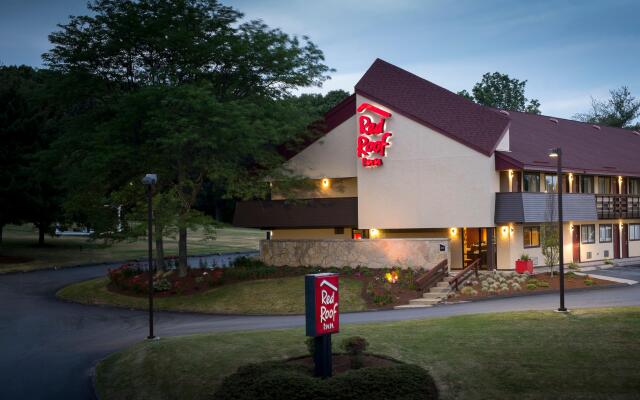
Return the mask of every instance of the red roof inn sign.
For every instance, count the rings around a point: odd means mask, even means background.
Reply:
[[[306,335],[314,338],[314,353],[315,375],[325,378],[332,376],[332,363],[331,334],[339,332],[339,278],[337,274],[331,273],[306,274],[305,282]]]
[[[368,103],[363,103],[357,108],[357,112],[361,114],[358,121],[357,156],[361,161],[363,167],[377,167],[383,165],[382,157],[386,157],[386,148],[392,144],[388,141],[393,133],[386,131],[386,120],[392,117],[390,113]],[[376,116],[377,122],[372,119],[372,116]],[[375,153],[379,156],[372,157]],[[370,115],[364,115],[365,112]]]

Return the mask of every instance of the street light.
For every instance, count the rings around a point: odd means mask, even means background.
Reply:
[[[153,225],[152,220],[153,216],[152,211],[152,201],[153,189],[157,181],[157,174],[146,174],[142,180],[142,184],[147,187],[148,215],[148,288],[149,310],[149,334],[147,339],[153,339],[155,338],[153,330],[153,294],[154,290],[153,285],[153,272],[154,274],[153,261],[152,234]]]
[[[560,291],[560,306],[557,311],[560,312],[567,312],[564,302],[564,270],[563,249],[564,245],[563,240],[563,220],[562,197],[562,152],[560,147],[556,148],[550,149],[548,157],[557,158],[557,173],[556,188],[558,196],[558,218],[559,240],[559,269]]]

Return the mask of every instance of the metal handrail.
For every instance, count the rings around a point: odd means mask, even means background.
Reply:
[[[478,278],[478,271],[480,263],[480,259],[478,258],[465,268],[461,271],[450,281],[450,285],[454,286],[456,291],[458,290],[460,284],[464,282],[468,277],[469,273],[473,270],[475,273],[476,278]]]

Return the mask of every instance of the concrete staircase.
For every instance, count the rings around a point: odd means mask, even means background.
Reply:
[[[446,300],[451,290],[449,282],[449,277],[445,277],[442,281],[438,282],[436,286],[430,288],[428,292],[424,293],[422,298],[410,300],[409,304],[394,307],[395,309],[418,308],[423,308],[430,307],[435,304],[437,304],[444,300]]]

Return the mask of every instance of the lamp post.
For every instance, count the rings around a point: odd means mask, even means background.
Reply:
[[[157,174],[146,174],[142,181],[143,185],[145,185],[147,189],[148,215],[148,288],[149,334],[147,339],[153,339],[155,338],[153,330],[154,323],[153,308],[153,296],[154,292],[153,283],[153,276],[154,272],[153,263],[152,233],[153,229],[153,221],[152,204],[153,188],[157,181]]]
[[[559,270],[560,292],[560,305],[557,311],[560,312],[567,312],[564,300],[564,266],[563,249],[564,245],[563,236],[563,219],[562,196],[562,152],[560,147],[549,150],[549,156],[557,159],[557,184],[558,206],[558,218],[559,240]]]

